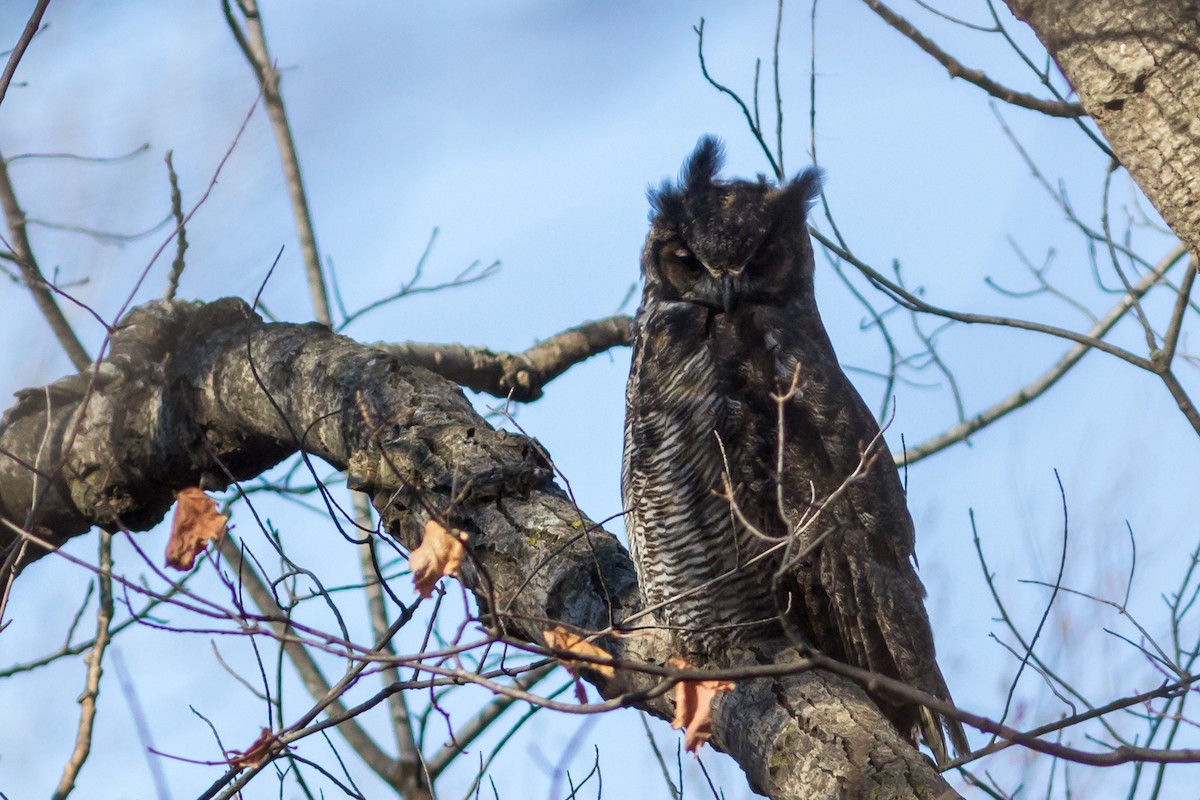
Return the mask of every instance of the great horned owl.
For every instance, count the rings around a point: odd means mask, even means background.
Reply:
[[[725,645],[790,633],[835,659],[897,679],[949,702],[951,696],[938,667],[921,584],[914,567],[914,530],[897,470],[871,413],[840,368],[814,300],[814,255],[806,228],[807,209],[819,190],[819,175],[810,169],[779,188],[765,181],[718,181],[723,154],[716,139],[705,136],[684,166],[678,181],[651,191],[651,228],[641,257],[645,292],[634,322],[633,364],[628,383],[622,484],[628,536],[646,607],[675,632],[682,650],[718,660]],[[961,724],[920,707],[877,696],[879,706],[914,743],[917,729],[940,761],[947,759],[943,726],[958,752],[969,750]]]

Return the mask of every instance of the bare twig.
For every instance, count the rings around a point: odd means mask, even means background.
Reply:
[[[4,159],[0,155],[0,205],[6,217],[11,239],[8,243],[27,287],[33,295],[35,302],[76,369],[83,372],[92,361],[53,296],[33,254],[27,234],[27,226],[24,212],[17,199]]]
[[[810,234],[836,255],[852,264],[874,285],[898,303],[906,308],[970,324],[979,324],[1013,328],[1046,334],[1082,344],[1100,350],[1145,370],[1153,371],[1150,360],[1098,338],[1059,327],[1020,319],[999,316],[961,312],[938,307],[907,291],[846,250],[840,247],[819,231],[810,227]]]
[[[776,152],[778,160],[778,169],[781,179],[786,175],[784,163],[783,140],[783,105],[780,81],[779,64],[779,57],[784,0],[778,0],[773,51],[773,79],[776,120]]]
[[[402,783],[396,790],[407,800],[432,800],[430,786],[435,775],[426,768],[415,738],[411,719],[404,694],[398,691],[388,698],[390,718],[398,749],[397,770]],[[383,638],[389,626],[386,601],[382,587],[383,577],[378,571],[375,551],[375,538],[371,537],[359,547],[361,568],[373,635],[376,639],[384,642],[383,651],[395,655],[395,650],[390,638]],[[368,530],[373,527],[369,500],[363,493],[355,492],[352,499],[356,520],[359,526]],[[379,673],[385,685],[401,682],[399,671],[395,665],[385,665]]]
[[[17,154],[8,158],[9,165],[24,161],[43,160],[62,160],[75,161],[92,164],[108,164],[119,163],[136,158],[150,149],[150,144],[147,142],[126,153],[116,156],[88,156],[67,152],[37,153],[39,152]]]
[[[257,77],[272,125],[281,159],[301,247],[311,299],[316,320],[327,325],[333,324],[326,284],[321,268],[319,252],[294,140],[280,91],[280,74],[271,57],[266,43],[264,26],[256,0],[238,0],[238,6],[244,17],[250,36],[245,35],[233,17],[228,0],[223,0],[222,5],[228,25]]]
[[[463,753],[465,748],[480,735],[515,702],[517,698],[507,695],[498,695],[478,712],[469,721],[454,732],[453,741],[445,745],[428,760],[428,770],[430,775],[435,778],[439,775],[451,764],[453,760]],[[555,670],[559,664],[551,662],[515,678],[514,685],[527,691]]]
[[[752,133],[762,149],[771,167],[773,174],[781,181],[785,175],[766,141],[753,113],[743,100],[737,93],[715,80],[708,72],[703,51],[704,21],[702,17],[697,25],[693,29],[697,36],[698,58],[703,76],[708,83],[722,93],[730,97],[739,106],[745,117]]]
[[[1102,207],[1101,220],[1104,239],[1113,269],[1119,278],[1126,295],[1133,299],[1133,310],[1143,330],[1147,346],[1147,352],[1153,354],[1157,348],[1154,330],[1137,296],[1133,293],[1130,282],[1121,266],[1110,227],[1109,200],[1112,175],[1119,166],[1115,158],[1109,165],[1106,171],[1102,195]]]
[[[1054,100],[1046,100],[1006,87],[989,78],[980,70],[966,67],[947,53],[913,26],[908,20],[893,11],[878,0],[862,0],[866,5],[892,27],[908,38],[945,68],[952,78],[961,78],[982,89],[990,95],[1010,104],[1036,111],[1050,116],[1072,118],[1087,115],[1081,104]]]
[[[1032,659],[1036,645],[1041,636],[1054,604],[1062,587],[1062,583],[1066,567],[1069,535],[1068,505],[1061,479],[1056,469],[1055,476],[1060,496],[1063,517],[1062,538],[1062,547],[1057,575],[1053,584],[1046,584],[1053,589],[1045,607],[1010,685],[1000,719],[1002,723],[1006,720],[1011,709],[1011,704],[1023,672]]]
[[[171,211],[176,221],[177,244],[175,257],[168,278],[168,287],[164,298],[170,300],[174,299],[185,264],[184,257],[187,247],[186,232],[182,206],[181,195],[178,182],[178,176],[174,169],[172,159],[172,151],[168,150],[165,157],[171,192]]]
[[[1074,346],[1038,378],[992,406],[927,441],[894,456],[898,465],[914,463],[966,439],[972,434],[1025,405],[1046,392],[1053,386],[1092,349],[1090,345],[1081,343]],[[1133,287],[1133,292],[1139,296],[1144,295],[1160,281],[1170,268],[1187,255],[1187,248],[1179,244]],[[1088,338],[1098,340],[1105,336],[1132,307],[1132,298],[1126,294],[1087,333]]]
[[[81,716],[76,739],[76,744],[53,796],[54,800],[62,800],[70,794],[80,771],[90,752],[96,712],[96,702],[99,695],[103,656],[110,641],[110,626],[113,615],[112,572],[112,533],[101,530],[98,580],[99,584],[99,602],[95,642],[86,659],[88,667],[85,688],[79,700],[81,707]]]
[[[247,590],[257,606],[273,620],[271,624],[285,652],[293,664],[306,688],[314,698],[330,697],[332,690],[330,684],[321,671],[315,660],[302,643],[291,637],[285,619],[286,615],[275,599],[273,593],[244,556],[230,533],[220,539],[221,555],[235,568],[240,585]],[[397,762],[385,753],[348,712],[339,699],[335,697],[326,703],[327,713],[332,717],[344,717],[338,729],[366,764],[393,788],[399,788],[400,777]]]
[[[0,103],[2,103],[13,78],[18,65],[30,43],[38,31],[42,17],[49,4],[49,0],[39,0],[10,55],[4,71],[0,76]]]
[[[1186,273],[1177,292],[1177,298],[1160,353],[1153,354],[1151,358],[1169,367],[1174,358],[1182,326],[1183,317],[1187,310],[1190,296],[1200,265],[1194,257],[1190,262]]]
[[[139,743],[147,760],[147,765],[151,774],[158,800],[171,800],[168,785],[160,757],[154,752],[154,744],[143,706],[138,697],[137,690],[124,663],[120,648],[114,647],[111,652],[112,662],[118,683],[124,695],[132,717]]]

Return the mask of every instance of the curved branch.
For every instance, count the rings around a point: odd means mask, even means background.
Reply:
[[[520,402],[534,401],[542,396],[544,386],[574,365],[611,348],[629,345],[631,319],[627,316],[616,316],[589,322],[555,335],[521,353],[494,352],[488,348],[448,344],[406,343],[380,346],[396,357],[425,368],[472,390]]]

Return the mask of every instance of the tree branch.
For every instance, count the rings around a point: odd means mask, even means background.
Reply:
[[[866,5],[892,27],[908,38],[947,69],[951,78],[960,78],[982,89],[990,95],[1009,104],[1036,111],[1050,116],[1071,118],[1085,116],[1087,112],[1081,104],[1057,100],[1046,100],[1009,88],[989,78],[983,71],[967,67],[940,48],[937,44],[925,36],[908,21],[878,0],[862,0]]]
[[[335,335],[320,325],[265,324],[240,300],[228,299],[209,304],[159,302],[136,309],[118,326],[94,392],[82,391],[82,376],[72,376],[42,389],[23,392],[0,426],[0,511],[19,525],[39,498],[31,528],[51,549],[97,525],[141,530],[159,521],[172,503],[172,490],[199,483],[214,489],[259,473],[299,448],[349,472],[351,486],[370,493],[386,530],[411,548],[427,520],[435,517],[469,533],[469,549],[459,577],[476,598],[488,624],[511,636],[544,645],[543,632],[555,622],[586,631],[600,631],[638,612],[637,584],[629,555],[615,538],[586,519],[556,484],[541,447],[524,436],[493,430],[453,385],[417,366]],[[809,669],[795,674],[747,677],[715,705],[714,743],[739,761],[755,790],[780,798],[955,796],[928,761],[893,729],[859,686],[830,672]],[[661,676],[629,668],[606,680],[584,669],[605,696],[665,718],[673,714]],[[601,641],[615,657],[633,664],[663,664],[671,646],[667,632],[652,631]],[[785,645],[739,656],[735,666],[780,662],[785,668],[799,657]],[[0,553],[28,541],[5,526],[0,535]],[[46,468],[29,472],[48,430]]]
[[[83,371],[89,366],[91,360],[54,298],[36,261],[28,238],[25,214],[17,199],[4,158],[0,155],[0,204],[7,221],[11,240],[8,244],[19,268],[24,282],[34,298],[36,304],[76,369]]]
[[[1050,389],[1092,349],[1089,345],[1077,343],[1039,377],[1002,400],[957,425],[902,453],[892,454],[898,465],[912,464],[966,439],[977,432],[1029,403]],[[1091,339],[1100,340],[1118,323],[1133,306],[1134,299],[1143,296],[1159,283],[1168,270],[1188,253],[1179,245],[1123,296],[1085,335]]]
[[[577,363],[614,347],[628,345],[631,320],[626,316],[616,316],[586,323],[555,335],[521,353],[494,352],[486,348],[416,343],[407,343],[381,346],[391,354],[424,367],[450,380],[476,391],[521,402],[528,402],[540,399],[545,385]]]
[[[280,89],[281,78],[268,50],[262,18],[256,0],[237,0],[250,33],[247,38],[232,15],[228,0],[223,0],[223,13],[234,37],[257,78],[276,139],[301,248],[310,295],[316,320],[331,326],[332,317],[313,224],[294,141]]]
[[[0,76],[0,103],[2,103],[18,66],[28,46],[39,29],[40,23],[45,11],[49,4],[49,0],[39,0],[36,5],[16,45],[11,52],[3,72]]]

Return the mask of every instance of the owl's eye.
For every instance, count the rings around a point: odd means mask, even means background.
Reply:
[[[672,271],[677,271],[684,275],[697,275],[702,272],[703,268],[699,260],[688,248],[682,246],[668,247],[662,251],[662,259],[666,268]]]
[[[704,272],[703,267],[698,258],[687,248],[681,245],[673,243],[664,247],[660,252],[660,266],[666,282],[681,292],[689,292],[701,278]]]
[[[751,273],[755,273],[762,272],[767,265],[772,261],[773,252],[770,240],[764,242],[747,262],[747,267]]]

